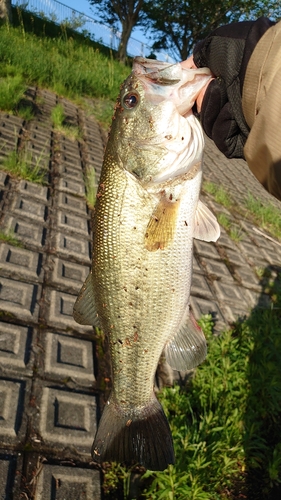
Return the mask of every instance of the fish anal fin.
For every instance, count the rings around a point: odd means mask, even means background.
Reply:
[[[149,251],[163,250],[173,241],[177,222],[179,204],[179,200],[171,201],[167,196],[165,192],[161,197],[152,215],[148,224],[145,236],[145,248]]]
[[[171,433],[168,422],[161,405],[154,395],[147,405],[137,409],[125,409],[116,403],[110,397],[104,409],[92,448],[92,456],[94,461],[98,463],[113,461],[128,465],[139,464],[150,470],[165,470],[169,464],[174,464],[174,454]]]
[[[80,324],[85,325],[90,325],[98,327],[100,326],[98,318],[98,314],[96,310],[94,292],[93,287],[92,274],[91,271],[82,287],[74,305],[73,312],[73,316],[75,321]]]
[[[193,237],[197,239],[209,242],[210,241],[217,241],[220,235],[220,227],[215,216],[212,213],[206,205],[204,205],[199,199],[198,203],[195,216],[195,221],[194,232]]]
[[[166,345],[164,352],[167,363],[175,370],[180,371],[184,371],[191,370],[204,361],[207,354],[207,346],[205,337],[201,329],[197,323],[191,312],[188,312],[178,332]]]

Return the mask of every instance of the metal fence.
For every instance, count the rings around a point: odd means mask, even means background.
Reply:
[[[111,48],[117,50],[120,38],[120,33],[112,28],[99,22],[93,18],[63,4],[56,0],[13,0],[12,5],[20,8],[35,14],[39,17],[53,22],[57,24],[63,24],[81,33],[90,37],[91,39]],[[158,59],[164,61],[173,62],[173,59],[166,53],[159,51],[155,52],[150,46],[142,42],[131,37],[129,40],[127,48],[127,54],[133,57],[138,55],[148,57],[153,51]]]

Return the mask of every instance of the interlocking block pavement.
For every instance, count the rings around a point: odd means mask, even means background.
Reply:
[[[100,479],[98,471],[83,469],[76,469],[72,467],[68,467],[51,465],[43,465],[43,469],[38,482],[36,500],[76,500],[80,499],[91,500],[100,500]]]

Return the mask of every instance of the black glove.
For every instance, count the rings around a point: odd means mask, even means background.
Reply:
[[[215,30],[206,38],[195,46],[193,57],[196,67],[208,67],[216,77],[208,86],[203,99],[200,116],[202,125],[205,132],[215,143],[227,158],[244,158],[243,148],[249,133],[249,128],[245,120],[242,109],[242,91],[247,65],[251,55],[258,41],[268,29],[275,23],[264,17],[260,17],[257,21],[247,21],[220,27]]]

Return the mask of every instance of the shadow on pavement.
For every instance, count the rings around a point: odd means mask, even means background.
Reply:
[[[276,500],[281,498],[281,266],[268,266],[265,270],[261,282],[263,291],[257,304],[247,321],[253,344],[250,350],[247,378],[249,384],[244,424],[244,446],[246,461],[247,500]],[[271,307],[265,309],[262,299],[263,293],[269,293],[271,297]]]

